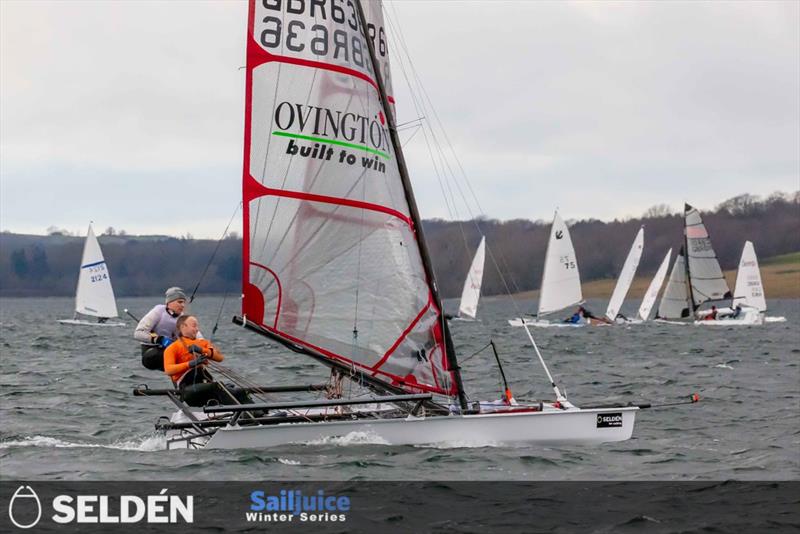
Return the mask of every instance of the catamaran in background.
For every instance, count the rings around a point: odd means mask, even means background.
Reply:
[[[484,271],[485,257],[485,237],[482,237],[471,264],[464,285],[460,301],[458,315],[452,319],[457,320],[475,320],[477,315],[477,309],[480,296]]]
[[[544,318],[548,315],[583,302],[579,270],[574,248],[568,227],[556,210],[554,217],[545,257],[544,269],[539,294],[538,312],[534,318],[516,318],[508,321],[510,325],[516,327],[525,326],[548,327],[575,327],[584,326],[586,322],[570,323],[559,320],[552,322]]]
[[[136,389],[134,395],[166,395],[180,410],[156,427],[170,435],[170,445],[212,448],[266,447],[364,433],[386,444],[421,444],[447,442],[514,443],[596,443],[630,439],[637,410],[650,405],[616,404],[578,408],[557,387],[527,326],[523,324],[556,398],[547,402],[514,400],[507,387],[500,402],[476,403],[467,394],[434,277],[390,104],[391,82],[381,2],[347,2],[345,19],[328,18],[310,2],[290,11],[286,4],[250,0],[247,40],[245,119],[243,278],[242,316],[233,319],[236,323],[332,370],[329,384],[323,386],[327,398],[276,402],[267,395],[290,391],[319,391],[316,385],[261,387],[239,377],[236,383],[249,391],[258,402],[191,409],[175,390]],[[577,266],[566,226],[556,214],[546,267],[540,315],[581,300]],[[289,46],[280,38],[280,28],[316,28],[305,37],[340,34],[365,54],[333,55],[334,47],[296,46],[297,34],[287,33]],[[336,127],[336,117],[360,117],[351,123],[370,129],[355,136],[364,146],[338,140],[344,130]],[[215,362],[210,370],[229,379],[238,377]],[[341,386],[348,379],[353,388]]]
[[[75,312],[72,319],[62,319],[57,321],[62,324],[86,326],[125,326],[123,322],[108,320],[119,317],[109,272],[98,241],[90,223],[84,246],[80,268],[75,301]],[[94,317],[94,321],[83,319],[79,316]]]

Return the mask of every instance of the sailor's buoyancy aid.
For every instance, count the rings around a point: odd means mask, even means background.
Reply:
[[[159,314],[157,319],[151,330],[156,335],[171,339],[176,339],[176,323],[179,315],[172,315],[165,305],[156,305],[156,309]],[[146,368],[150,370],[164,371],[163,360],[164,347],[152,344],[143,343],[142,346],[142,365]]]
[[[159,310],[160,314],[152,329],[157,335],[167,337],[171,339],[176,339],[177,335],[176,330],[176,323],[179,315],[172,315],[167,308],[166,305],[159,305],[155,307]]]

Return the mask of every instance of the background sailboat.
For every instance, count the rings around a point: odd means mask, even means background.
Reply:
[[[75,313],[73,319],[64,319],[57,322],[64,324],[92,326],[124,326],[123,322],[107,320],[119,317],[110,277],[99,243],[90,224],[88,230],[81,261],[75,303]],[[80,318],[80,316],[92,317],[97,319],[93,321]]]
[[[476,318],[478,305],[484,272],[485,256],[485,237],[482,237],[465,280],[460,302],[458,316],[454,319],[473,320]]]
[[[766,322],[784,322],[786,317],[765,317],[767,306],[759,266],[752,241],[746,241],[743,249],[738,268],[733,300],[730,308],[719,308],[716,321],[697,321],[697,323],[705,326],[718,325],[726,326],[743,325],[757,325]]]
[[[644,229],[642,226],[637,233],[628,255],[624,263],[608,305],[605,315],[608,320],[615,321],[626,296],[632,283],[642,255],[644,240]]]
[[[639,309],[637,313],[637,319],[640,321],[647,321],[652,308],[662,287],[664,279],[668,270],[671,257],[672,249],[669,249],[661,263],[655,275],[651,281],[646,291]]]
[[[767,308],[759,266],[752,241],[746,241],[742,253],[739,264],[734,292],[733,307],[737,305],[747,306],[756,309],[760,312],[765,313]]]
[[[567,225],[556,211],[554,217],[545,258],[545,263],[539,297],[538,313],[535,320],[519,318],[509,320],[510,326],[522,326],[523,322],[528,325],[544,327],[555,326],[582,326],[559,322],[552,322],[541,318],[549,314],[580,303],[583,301],[578,265],[573,244]]]
[[[686,203],[684,212],[685,224],[684,233],[685,241],[687,278],[689,294],[692,307],[692,312],[696,313],[702,304],[732,299],[732,294],[723,274],[709,235],[698,210]]]

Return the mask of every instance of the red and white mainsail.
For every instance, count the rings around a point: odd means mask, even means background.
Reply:
[[[378,87],[365,34],[371,38],[386,88],[389,81],[388,54],[380,2],[364,3],[368,31],[364,33],[355,1],[324,3],[250,0],[247,46],[243,191],[244,219],[243,314],[246,321],[253,322],[276,335],[386,383],[411,391],[456,395],[456,379],[448,363],[442,314],[422,258],[416,219],[404,187],[388,117]]]

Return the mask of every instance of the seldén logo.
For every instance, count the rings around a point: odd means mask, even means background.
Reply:
[[[184,498],[176,495],[167,495],[167,488],[155,495],[140,496],[134,495],[57,495],[52,499],[50,520],[58,524],[84,523],[97,524],[133,524],[138,523],[159,524],[194,523],[194,507],[193,496],[189,495]],[[42,518],[43,512],[42,502],[35,491],[29,486],[21,485],[10,499],[8,510],[10,522],[20,529],[27,529],[36,526]]]
[[[15,492],[9,501],[8,512],[10,521],[17,527],[23,529],[33,528],[40,521],[42,514],[42,507],[38,496],[34,490],[29,486],[21,485]]]
[[[350,509],[350,500],[349,496],[333,495],[326,495],[324,490],[318,490],[315,494],[305,495],[299,490],[287,490],[283,489],[276,495],[267,495],[261,490],[256,490],[250,493],[250,511],[245,513],[245,518],[247,522],[272,523],[289,523],[295,521],[309,523],[344,522],[347,518],[347,513]]]

